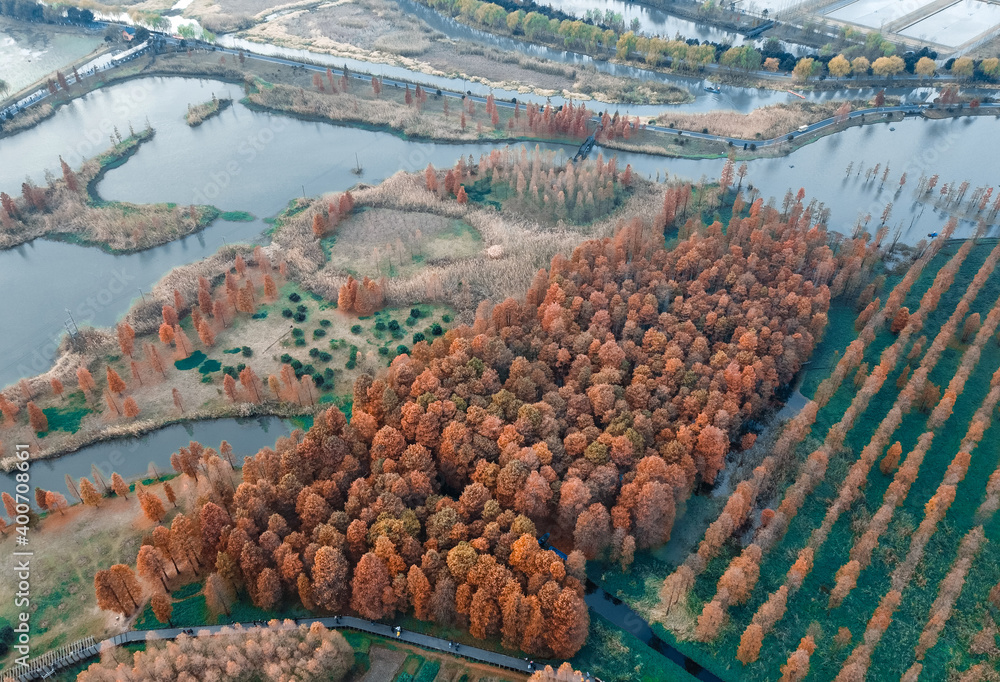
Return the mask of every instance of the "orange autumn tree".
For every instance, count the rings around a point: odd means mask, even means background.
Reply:
[[[347,607],[372,618],[410,613],[507,643],[533,656],[569,658],[585,644],[589,621],[584,595],[585,553],[606,556],[627,566],[636,552],[669,541],[677,510],[699,485],[714,483],[732,443],[743,443],[749,421],[772,407],[775,391],[794,377],[825,327],[833,280],[845,292],[860,278],[870,249],[863,240],[847,240],[834,253],[822,227],[804,216],[807,207],[793,197],[783,212],[760,202],[726,229],[684,216],[689,232],[673,249],[663,248],[665,222],[624,224],[614,238],[588,241],[535,274],[523,296],[480,311],[474,327],[451,329],[433,342],[418,342],[380,375],[362,374],[353,387],[351,424],[337,408],[319,413],[310,431],[283,439],[244,461],[241,485],[231,496],[227,536],[177,535],[175,558],[181,566],[212,571],[244,585],[253,603],[265,610],[292,599],[319,613]],[[734,490],[718,545],[755,515],[750,483]],[[759,568],[759,557],[748,550],[720,587],[737,601]],[[268,387],[310,403],[294,370],[286,366]],[[722,602],[701,614],[697,630],[713,636],[726,623]],[[343,311],[358,311],[358,294],[370,288],[351,277],[339,293]],[[760,627],[765,633],[784,613],[787,588],[762,611]],[[176,457],[175,468],[193,476],[209,470],[200,453]],[[539,546],[537,537],[551,530],[571,552],[566,559]],[[605,188],[618,173],[609,161],[591,178]],[[674,196],[674,213],[684,215],[691,191]],[[803,576],[812,557],[801,557],[794,574]],[[471,172],[453,168],[451,185]],[[195,506],[208,510],[210,497],[202,495]],[[198,478],[206,489],[217,476],[210,474]],[[839,275],[849,261],[851,277]],[[238,390],[232,376],[227,393]]]
[[[87,394],[91,391],[96,390],[96,384],[89,370],[85,367],[80,367],[76,369],[76,374],[80,390]]]
[[[43,433],[49,430],[48,420],[42,409],[37,406],[32,400],[27,403],[27,408],[29,419],[29,423],[31,430],[37,433]]]
[[[126,322],[123,322],[118,325],[116,330],[118,343],[122,353],[131,357],[133,352],[135,335],[134,329]]]
[[[112,367],[108,366],[106,371],[106,375],[108,386],[108,390],[115,395],[119,395],[125,391],[127,387],[124,381],[121,377]]]
[[[340,289],[338,299],[338,308],[344,312],[355,312],[360,315],[370,315],[384,307],[383,283],[373,281],[366,277],[360,283],[350,275],[347,282]]]
[[[140,409],[133,396],[128,396],[124,401],[122,408],[124,416],[128,418],[136,418],[140,413]]]

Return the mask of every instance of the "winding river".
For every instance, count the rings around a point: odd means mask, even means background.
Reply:
[[[225,210],[247,210],[262,218],[278,213],[291,197],[345,189],[359,180],[351,171],[356,153],[364,169],[363,182],[375,183],[400,170],[417,172],[431,163],[439,167],[453,164],[459,154],[477,156],[494,147],[489,143],[444,144],[405,140],[389,133],[339,126],[250,111],[239,103],[193,130],[182,121],[186,106],[217,95],[240,96],[239,87],[218,81],[175,78],[145,78],[109,87],[77,99],[34,128],[0,142],[0,189],[16,193],[26,174],[41,182],[46,171],[57,171],[60,154],[72,164],[106,147],[107,136],[116,126],[121,132],[149,121],[158,133],[124,165],[109,172],[97,188],[104,198],[137,202],[211,203]],[[820,140],[785,157],[750,161],[747,181],[779,200],[789,188],[801,187],[832,209],[831,228],[849,232],[859,213],[880,215],[887,202],[895,202],[889,225],[901,229],[903,241],[914,243],[941,226],[946,217],[913,200],[912,191],[921,173],[939,173],[943,182],[969,180],[973,186],[993,184],[990,160],[1000,154],[1000,143],[992,117],[934,121],[914,120],[855,128]],[[172,268],[213,254],[224,241],[256,241],[266,226],[259,220],[249,223],[217,222],[199,234],[140,253],[116,256],[76,245],[40,240],[0,254],[0,285],[20,295],[0,298],[0,386],[47,369],[69,316],[78,324],[112,325],[134,300]],[[717,179],[724,161],[675,159],[619,152],[620,163],[652,177],[668,173],[694,179]],[[881,192],[862,175],[845,178],[844,169],[853,161],[856,167],[891,164],[891,178]],[[904,168],[911,183],[897,197],[894,189]],[[958,235],[971,234],[972,223],[965,223]]]
[[[213,95],[240,98],[240,88],[219,81],[176,78],[144,78],[106,88],[71,102],[37,127],[0,142],[0,189],[17,193],[26,174],[41,183],[47,171],[56,172],[60,155],[74,165],[104,149],[116,126],[124,135],[130,123],[138,129],[148,120],[158,133],[124,165],[109,172],[97,187],[103,198],[137,202],[211,203],[225,210],[247,210],[259,217],[252,223],[217,222],[199,234],[137,254],[114,256],[93,248],[42,240],[0,253],[0,284],[8,294],[0,300],[0,386],[49,368],[64,323],[71,315],[77,324],[110,325],[146,290],[170,269],[212,255],[224,241],[263,241],[264,217],[273,216],[294,196],[347,189],[359,180],[351,171],[356,153],[364,169],[363,182],[376,183],[398,171],[420,171],[430,162],[439,167],[451,165],[460,154],[477,156],[496,146],[490,143],[445,144],[406,140],[388,133],[307,121],[251,111],[239,103],[193,130],[182,121],[188,103],[204,102]],[[752,160],[746,181],[779,201],[788,189],[803,188],[831,209],[830,228],[849,233],[859,213],[878,215],[889,201],[895,203],[889,225],[900,230],[903,242],[914,243],[941,227],[947,216],[914,200],[912,190],[921,174],[939,174],[943,183],[967,180],[974,186],[995,184],[992,161],[1000,152],[995,119],[982,117],[939,121],[915,120],[856,128],[820,140],[783,158]],[[169,426],[141,438],[97,444],[58,459],[37,462],[32,465],[32,485],[63,491],[65,473],[79,479],[95,465],[107,476],[114,470],[128,478],[144,476],[152,462],[160,472],[169,469],[169,455],[189,439],[213,446],[226,438],[241,459],[290,431],[280,419],[254,420],[221,420]],[[655,637],[634,613],[601,591],[591,589],[587,604],[703,679],[712,679]],[[717,179],[723,160],[681,160],[619,152],[619,161],[646,175]],[[844,170],[852,161],[856,169],[888,163],[892,170],[884,189],[854,173],[848,178]],[[769,102],[771,95],[744,90],[747,110]],[[964,221],[957,236],[970,235],[973,224]],[[904,170],[910,181],[901,191],[895,191]],[[10,490],[11,478],[0,475],[0,490]],[[574,151],[566,146],[543,145],[564,153]],[[699,96],[692,111],[710,98]]]

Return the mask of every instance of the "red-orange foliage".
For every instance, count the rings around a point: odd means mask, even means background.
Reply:
[[[974,337],[979,330],[981,325],[981,315],[977,312],[969,316],[964,322],[962,334],[962,342],[967,343]]]
[[[215,336],[207,322],[203,319],[197,329],[199,337],[203,344],[207,347],[212,347],[215,343]]]
[[[122,408],[124,415],[128,418],[133,418],[139,416],[140,410],[135,400],[132,396],[128,396],[124,401]]]
[[[122,322],[117,327],[117,340],[122,353],[131,357],[133,352],[135,333],[134,329],[126,322]]]
[[[179,322],[177,310],[173,306],[167,305],[162,306],[162,313],[163,323],[171,327],[177,326]]]
[[[808,674],[809,669],[810,657],[815,650],[816,646],[812,636],[807,636],[802,638],[796,650],[791,653],[787,661],[781,668],[782,676],[778,682],[801,682]]]
[[[379,310],[384,306],[383,284],[374,281],[366,277],[360,283],[350,275],[347,282],[339,289],[338,308],[344,312],[355,312],[361,315],[370,315]]]
[[[894,334],[900,333],[907,324],[910,316],[909,308],[903,307],[898,310],[893,319],[889,330]]]
[[[47,418],[43,411],[32,401],[27,402],[27,408],[29,419],[29,423],[32,431],[39,433],[47,432],[49,427]]]
[[[108,390],[112,393],[116,395],[120,394],[125,391],[127,387],[124,381],[116,371],[112,367],[108,366],[106,371],[106,375],[108,386]]]
[[[889,448],[886,455],[880,464],[880,469],[882,473],[887,475],[893,472],[898,465],[902,450],[901,444],[898,440]]]
[[[173,332],[173,336],[175,344],[177,359],[185,359],[190,355],[193,349],[191,342],[184,330],[179,325],[174,327]]]
[[[164,322],[159,329],[159,336],[160,340],[163,344],[168,345],[172,343],[174,339],[174,332],[172,327]]]
[[[839,267],[822,230],[799,218],[785,223],[777,212],[763,204],[728,230],[697,231],[668,252],[661,236],[638,222],[624,227],[616,238],[584,243],[570,258],[556,256],[549,270],[539,272],[523,301],[507,300],[477,320],[477,330],[460,328],[395,359],[385,377],[360,376],[354,387],[352,426],[336,408],[321,414],[301,441],[286,439],[248,459],[230,510],[235,523],[217,557],[227,556],[259,607],[272,607],[282,595],[298,594],[311,606],[331,610],[348,602],[366,617],[377,618],[414,608],[420,616],[468,627],[476,636],[495,635],[533,655],[569,657],[584,644],[588,624],[580,567],[538,547],[536,522],[591,555],[606,550],[627,565],[636,547],[651,547],[669,540],[676,507],[700,480],[713,482],[734,439],[741,438],[743,422],[767,407],[775,389],[794,377],[822,329],[829,300],[826,283]],[[737,487],[718,532],[721,544],[749,515],[754,496],[749,483]],[[365,314],[377,308],[364,299],[377,284],[350,279],[340,293],[341,309]],[[728,576],[730,599],[756,580],[756,548]],[[726,619],[722,606],[703,612],[698,631],[710,639]],[[293,371],[281,370],[288,390],[298,389]],[[770,618],[779,619],[785,603],[776,596]],[[179,544],[172,556],[201,555]],[[600,170],[607,178],[615,175],[611,161]],[[225,391],[233,398],[236,384],[229,378]]]
[[[268,273],[264,275],[264,290],[265,296],[268,300],[273,301],[277,299],[278,295],[278,288],[271,274]]]
[[[236,389],[236,383],[232,376],[227,373],[224,378],[224,391],[228,399],[234,402],[237,402]]]
[[[746,628],[741,638],[736,657],[740,662],[746,665],[757,660],[758,658],[763,639],[763,632],[760,625],[753,623]]]

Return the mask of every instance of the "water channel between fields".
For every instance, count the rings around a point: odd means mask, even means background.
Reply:
[[[403,10],[418,17],[429,26],[452,40],[471,43],[598,71],[614,76],[671,84],[689,91],[694,99],[687,103],[675,105],[608,105],[595,102],[590,106],[598,110],[606,108],[641,116],[655,116],[665,111],[696,112],[727,110],[748,113],[759,107],[800,100],[786,91],[725,85],[720,85],[718,94],[705,91],[711,77],[670,74],[630,65],[605,61],[575,52],[543,46],[512,37],[497,35],[468,26],[412,0],[397,0]],[[461,78],[427,74],[400,66],[386,65],[310,51],[248,41],[230,34],[218,36],[217,43],[228,48],[241,48],[253,53],[340,67],[346,65],[354,71],[414,82],[437,88],[465,91],[484,96],[492,91],[497,98],[508,99],[515,97],[523,101],[563,103],[564,99],[557,95],[548,98],[533,94],[498,88],[492,89],[485,85]],[[804,92],[806,100],[819,102],[837,99],[869,99],[874,96],[875,89],[850,89]],[[924,102],[934,92],[927,88],[887,88],[886,94],[914,102]],[[787,87],[794,87],[790,77]]]

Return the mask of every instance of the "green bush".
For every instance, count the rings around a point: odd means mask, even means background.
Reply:
[[[319,323],[321,326],[325,328],[331,326],[331,321],[327,319],[321,319]]]
[[[313,338],[318,339],[326,336],[327,333],[325,329],[320,328],[313,330]]]
[[[421,317],[422,313],[421,312],[418,308],[412,308],[409,313],[411,317],[416,319]]]
[[[397,355],[405,354],[409,354],[409,347],[408,349],[405,345],[399,344],[396,349]]]
[[[293,328],[292,331],[292,336],[295,338],[303,338],[304,336],[304,331],[300,328]]]
[[[306,321],[307,317],[305,313],[298,312],[293,315],[294,321],[301,323]]]
[[[297,302],[301,300],[301,296],[297,293],[296,292],[292,292],[288,297],[292,302]]]
[[[314,347],[309,350],[309,356],[314,358],[318,357],[320,352],[319,349]]]
[[[389,352],[389,348],[387,346],[383,346],[378,348],[378,353],[383,356],[388,356]]]
[[[394,332],[400,330],[400,325],[397,320],[393,319],[388,324],[388,329]]]
[[[306,346],[306,342],[305,339],[300,338],[298,338],[294,340],[294,345],[298,347],[302,347]]]
[[[306,305],[301,304],[296,307],[296,311],[302,313],[307,313],[308,309]]]
[[[354,334],[358,334],[362,333],[362,328],[360,325],[356,324],[351,327],[350,331]]]
[[[317,357],[322,362],[328,362],[332,359],[332,355],[330,353],[323,351],[319,351]]]
[[[379,319],[376,323],[374,328],[378,331],[382,331],[386,330],[387,326],[385,322]]]
[[[354,359],[350,360],[345,364],[345,368],[349,370],[353,370],[356,366],[356,363]]]
[[[288,308],[284,308],[281,313],[284,318],[292,319],[290,318],[292,318],[294,314],[292,310]]]
[[[252,357],[253,353],[252,349],[250,347],[246,346],[242,346],[241,348],[241,352],[243,357]]]
[[[436,336],[442,335],[444,331],[442,327],[439,323],[433,323],[430,328],[432,334]]]
[[[293,369],[297,370],[301,368],[302,366],[302,362],[297,359],[292,359],[289,364],[291,365]]]
[[[412,335],[412,342],[415,344],[425,340],[425,336],[423,332],[417,332]]]
[[[450,323],[452,320],[452,316],[449,314],[444,314],[442,317],[442,321],[446,323]]]

